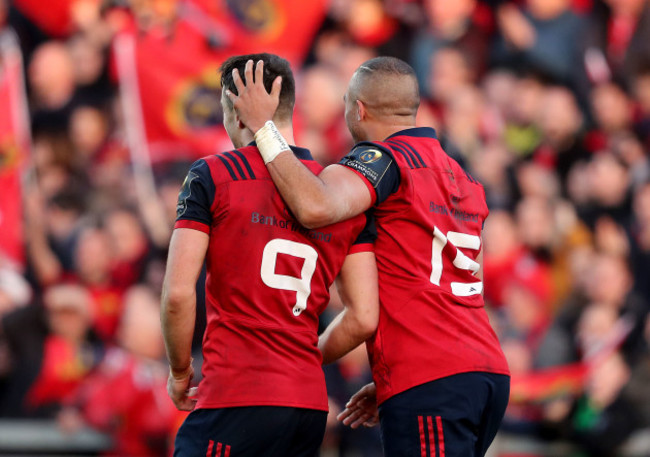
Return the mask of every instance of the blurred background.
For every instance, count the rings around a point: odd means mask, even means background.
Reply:
[[[0,453],[18,455],[82,455],[169,456],[175,431],[185,417],[174,409],[165,392],[167,370],[159,325],[159,297],[178,190],[192,160],[231,147],[221,123],[218,65],[229,55],[265,51],[277,53],[290,59],[297,77],[296,139],[324,165],[338,161],[352,144],[343,120],[343,96],[349,78],[360,63],[376,55],[393,55],[408,61],[417,71],[423,97],[417,123],[435,127],[446,151],[483,183],[491,213],[485,228],[485,298],[512,371],[512,399],[491,456],[650,456],[650,109],[650,4],[643,0],[13,0],[0,0]],[[333,418],[352,393],[371,379],[363,347],[326,369],[332,412],[322,456],[380,457],[379,431],[343,429]],[[201,286],[194,356],[198,374],[204,318]],[[323,326],[342,308],[335,290]]]

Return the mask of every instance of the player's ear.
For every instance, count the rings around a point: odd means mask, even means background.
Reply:
[[[356,100],[357,110],[357,121],[360,121],[366,118],[367,112],[367,110],[364,104],[361,100]]]
[[[237,123],[238,128],[241,130],[247,128],[243,122],[241,120],[238,115],[235,115],[235,119]]]

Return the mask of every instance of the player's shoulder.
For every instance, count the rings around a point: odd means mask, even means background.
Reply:
[[[357,169],[360,167],[372,169],[376,171],[383,170],[390,166],[394,161],[393,153],[388,146],[380,142],[363,141],[355,144],[348,154],[347,153],[339,163],[346,166]]]
[[[207,162],[216,180],[221,181],[241,181],[261,179],[270,179],[270,176],[257,147],[254,142],[244,147],[218,153],[204,158]],[[322,170],[322,166],[315,161],[308,149],[292,146],[291,147],[293,154],[305,164],[313,173],[318,173]]]
[[[215,181],[220,183],[225,182],[253,180],[258,179],[260,174],[264,174],[266,169],[257,149],[255,146],[246,146],[241,148],[224,151],[202,158],[207,164]]]
[[[291,145],[291,149],[294,156],[300,160],[311,171],[316,174],[320,173],[323,169],[323,166],[319,162],[315,160],[311,153],[309,149]]]
[[[481,191],[479,192],[484,192],[482,183],[475,177],[473,175],[467,168],[463,166],[457,161],[452,158],[449,158],[449,161],[452,165],[454,169],[454,173],[458,176],[460,176],[466,180],[470,185],[475,186]]]

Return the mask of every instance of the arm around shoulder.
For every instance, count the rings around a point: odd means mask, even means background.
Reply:
[[[362,178],[349,168],[337,164],[328,166],[317,177],[291,153],[283,153],[266,165],[277,188],[299,222],[306,228],[317,228],[345,220],[362,213],[371,207],[373,202],[371,193]]]

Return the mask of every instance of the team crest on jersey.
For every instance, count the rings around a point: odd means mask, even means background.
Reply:
[[[282,31],[286,19],[274,1],[268,0],[227,0],[226,3],[229,10],[241,25],[250,32],[268,36],[276,36]]]
[[[379,150],[375,149],[369,149],[364,151],[359,155],[359,159],[364,163],[370,164],[376,162],[382,158],[383,154]]]
[[[187,134],[194,130],[216,127],[221,125],[223,120],[221,104],[220,74],[216,68],[211,66],[200,75],[188,78],[179,84],[173,94],[166,110],[166,118],[172,130],[179,134]]]
[[[195,172],[190,171],[186,177],[184,181],[179,195],[176,209],[177,217],[181,217],[185,212],[187,208],[187,199],[191,197],[191,184],[198,176]]]

